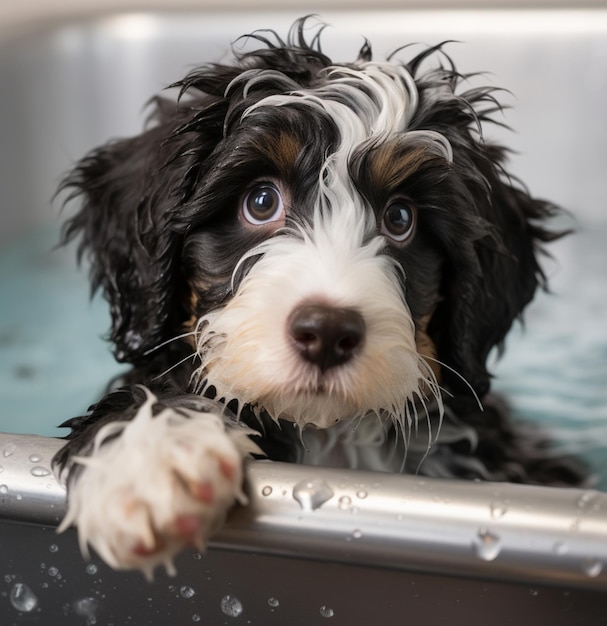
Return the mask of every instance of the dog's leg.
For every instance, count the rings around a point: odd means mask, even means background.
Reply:
[[[222,405],[214,405],[215,412],[207,412],[204,401],[186,396],[162,403],[150,392],[145,390],[145,398],[132,417],[113,414],[97,432],[82,456],[73,454],[74,441],[70,442],[71,449],[59,462],[68,471],[68,511],[59,530],[75,525],[78,529],[80,545],[85,553],[89,544],[113,567],[121,569],[141,569],[149,579],[155,567],[163,563],[169,572],[173,573],[172,558],[184,546],[193,545],[202,549],[213,531],[221,524],[229,508],[237,501],[246,501],[242,488],[243,459],[250,453],[259,451],[249,437],[251,431],[230,422]]]

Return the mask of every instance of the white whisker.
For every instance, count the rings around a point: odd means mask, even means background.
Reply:
[[[432,429],[431,418],[430,413],[426,404],[422,403],[425,413],[426,417],[426,421],[428,429],[428,437],[426,449],[418,463],[415,473],[418,474],[420,470],[422,465],[429,455],[432,447]],[[441,410],[439,420],[439,425],[437,429],[437,438],[440,431],[440,427],[442,424],[442,418],[443,414]]]
[[[453,368],[449,366],[445,363],[428,355],[423,355],[422,359],[427,359],[432,361],[448,370],[457,376],[468,388],[470,390],[480,409],[482,412],[484,409],[482,403],[478,395],[471,384],[465,379],[465,377],[458,372]]]
[[[196,336],[196,330],[193,330],[174,337],[167,340],[151,348],[144,352],[144,356],[147,356],[171,343],[172,343],[181,339],[184,339],[190,336]]]
[[[153,377],[151,381],[156,381],[162,378],[175,369],[190,359],[194,360],[198,356],[198,352],[193,352],[187,356],[177,362],[168,368],[163,372]]]

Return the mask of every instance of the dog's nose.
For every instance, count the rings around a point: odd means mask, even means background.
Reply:
[[[323,371],[335,366],[340,365],[350,360],[363,343],[365,334],[365,323],[361,314],[352,309],[319,304],[309,304],[300,306],[294,310],[289,319],[288,330],[295,346],[305,360],[316,365]]]

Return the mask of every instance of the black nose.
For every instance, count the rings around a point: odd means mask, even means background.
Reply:
[[[316,365],[323,371],[335,366],[340,365],[350,360],[363,343],[365,334],[365,325],[363,317],[356,310],[319,304],[309,304],[300,306],[293,311],[288,322],[288,330],[294,344],[304,359]]]

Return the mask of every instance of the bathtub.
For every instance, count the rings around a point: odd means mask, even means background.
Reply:
[[[488,70],[482,80],[512,91],[504,121],[517,131],[490,130],[514,149],[511,169],[536,193],[570,208],[579,234],[556,243],[549,267],[555,296],[540,296],[528,311],[526,332],[515,329],[505,359],[495,365],[498,387],[512,397],[515,413],[555,424],[563,449],[585,454],[598,476],[595,490],[567,490],[498,484],[437,480],[256,462],[247,467],[248,508],[236,508],[205,554],[188,550],[178,558],[175,578],[159,570],[152,584],[137,573],[113,572],[95,557],[83,559],[73,530],[58,536],[54,530],[65,509],[65,493],[50,471],[50,459],[61,444],[58,423],[82,411],[100,394],[106,381],[119,371],[101,338],[110,320],[101,301],[88,302],[86,275],[75,268],[72,250],[52,251],[62,217],[50,201],[62,173],[89,149],[113,137],[137,133],[143,122],[145,101],[198,62],[223,58],[237,35],[270,25],[284,34],[296,15],[284,13],[127,13],[44,25],[0,38],[0,376],[0,624],[298,624],[393,625],[411,620],[428,624],[607,624],[607,497],[605,493],[607,384],[605,249],[607,230],[607,123],[607,10],[567,10],[332,12],[322,16],[335,27],[327,31],[325,50],[334,57],[351,58],[367,36],[380,58],[403,43],[459,40],[448,49],[462,71]],[[527,370],[553,383],[525,387]],[[553,377],[554,362],[568,366]]]

